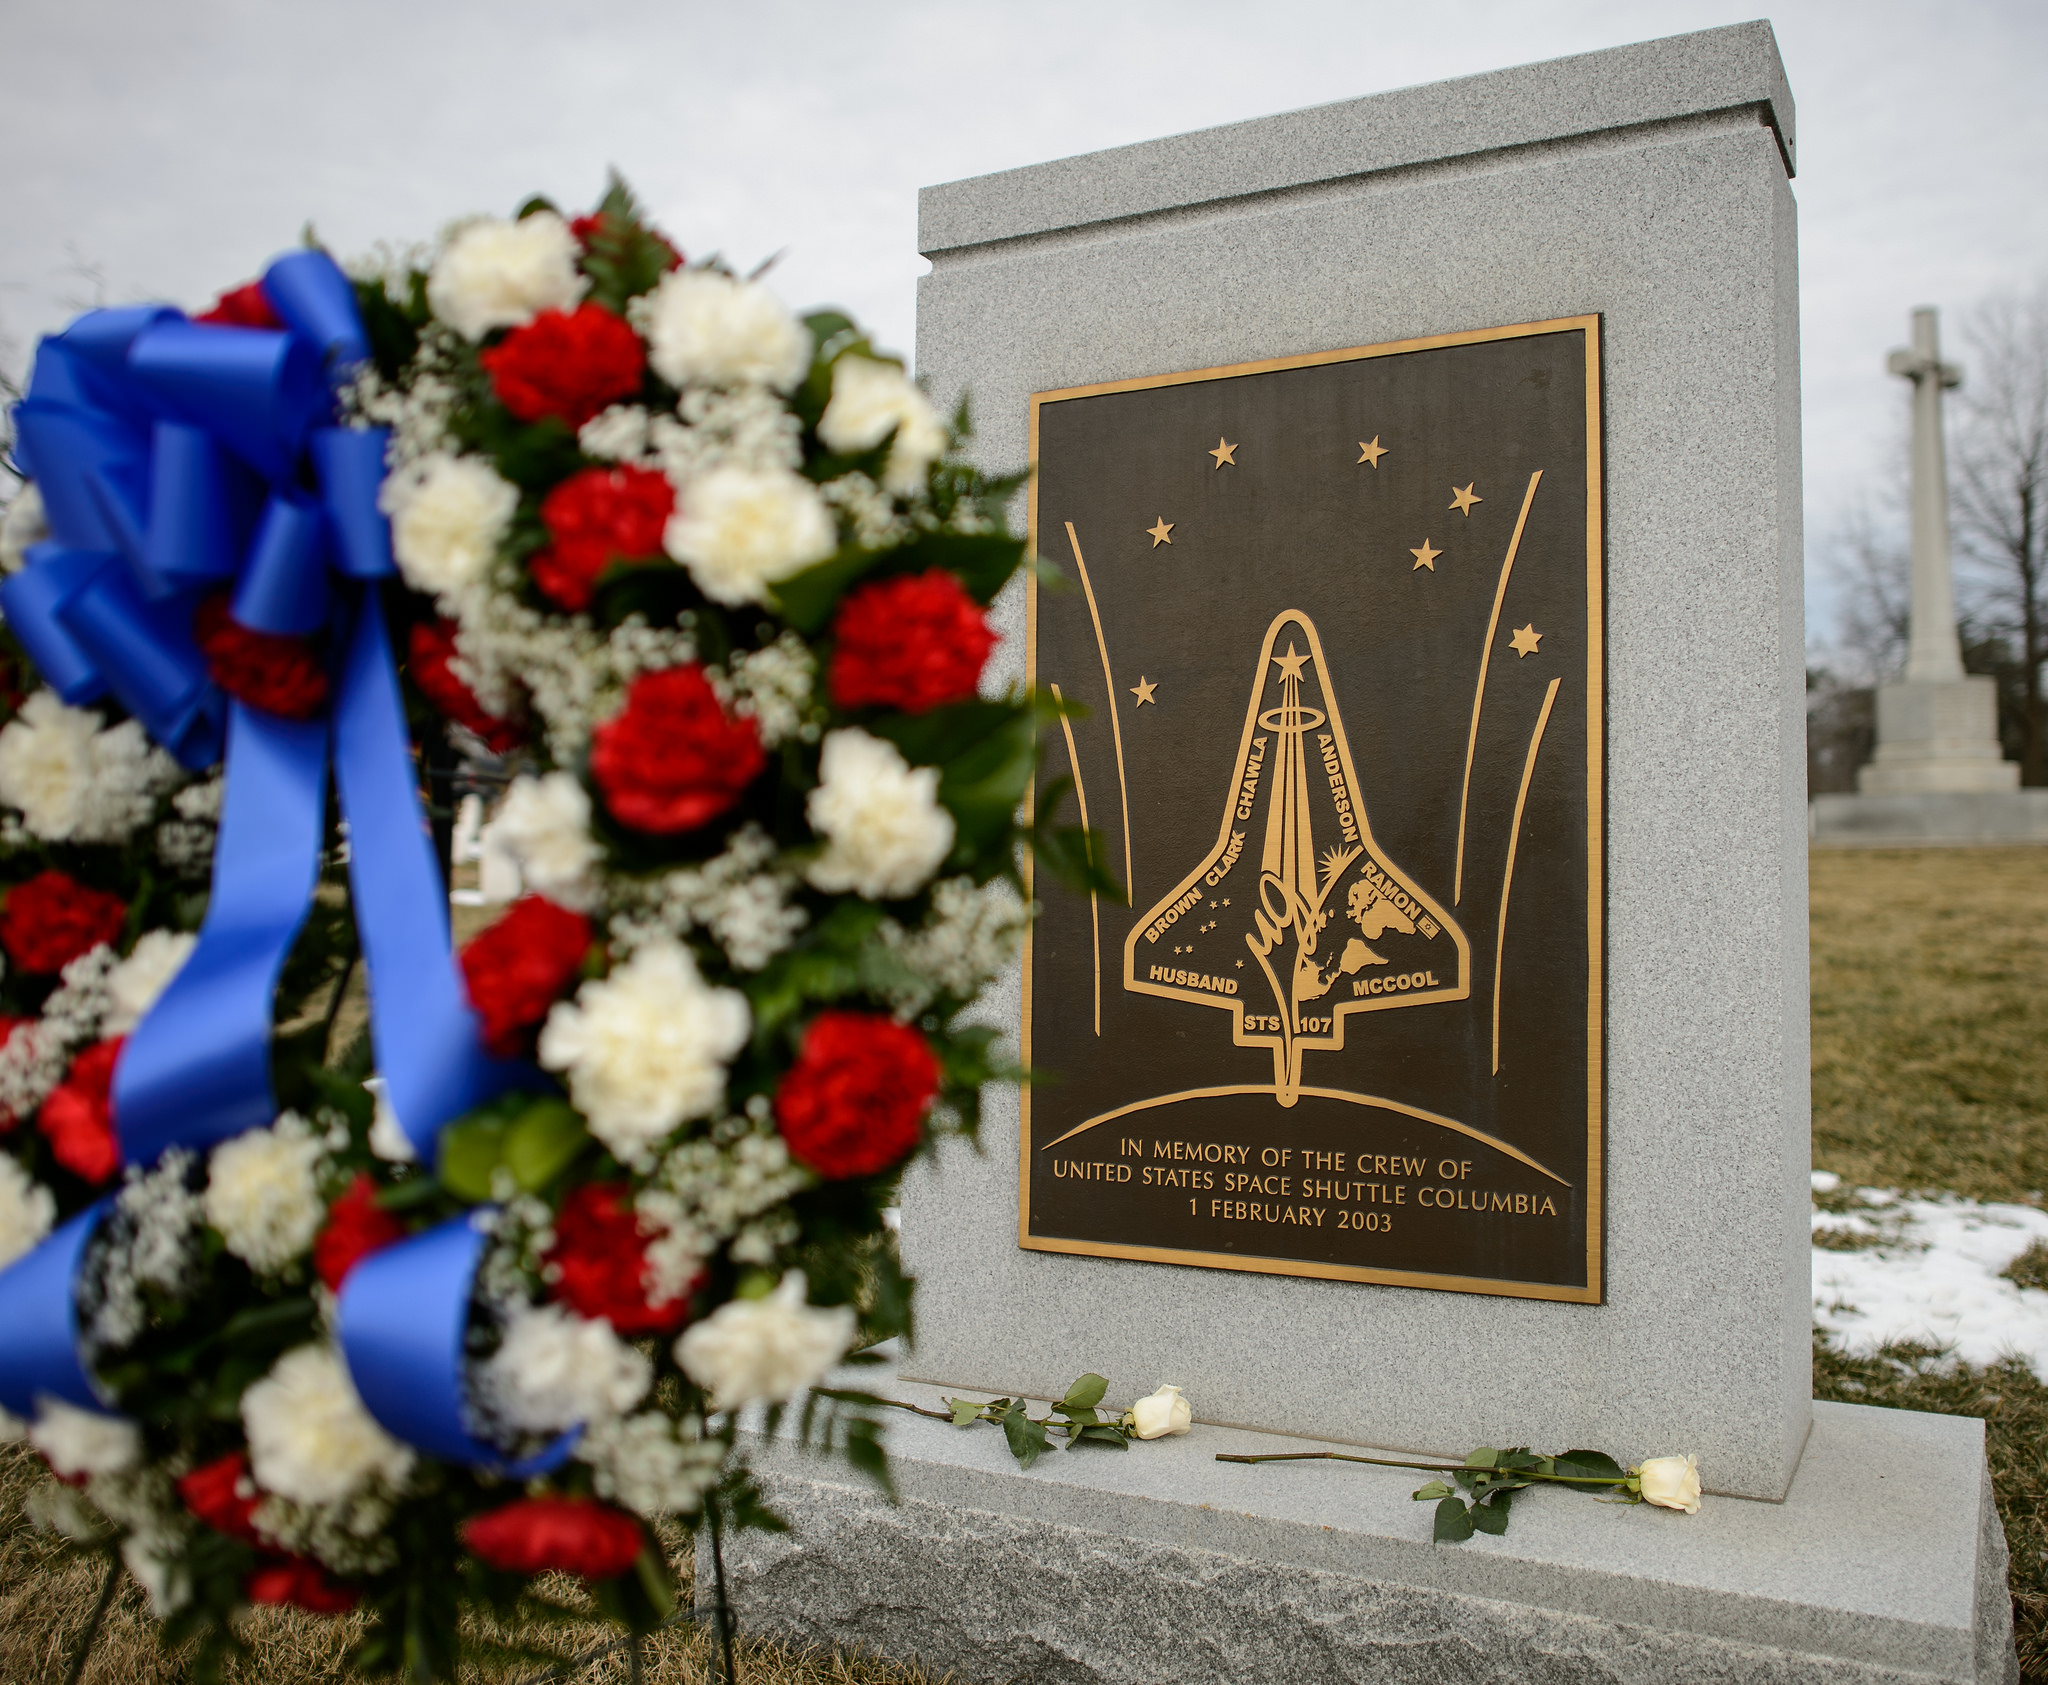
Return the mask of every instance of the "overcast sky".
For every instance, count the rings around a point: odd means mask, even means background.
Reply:
[[[6,90],[0,105],[0,368],[18,374],[35,337],[90,303],[165,297],[194,308],[253,273],[308,222],[340,253],[429,237],[451,215],[510,209],[535,189],[580,206],[618,164],[686,251],[721,251],[743,267],[784,249],[774,282],[791,304],[842,303],[907,353],[914,331],[918,186],[1303,106],[1755,17],[1754,0],[1038,0],[1020,3],[562,0],[0,0]],[[2048,279],[2048,6],[2036,0],[1791,0],[1770,10],[1798,108],[1809,555],[1887,461],[1906,398],[1882,367],[1916,303],[1956,312],[1984,294]]]

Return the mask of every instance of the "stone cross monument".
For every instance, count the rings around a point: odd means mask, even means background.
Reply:
[[[1941,393],[1961,383],[1961,370],[1939,358],[1937,311],[1929,306],[1912,312],[1912,347],[1891,352],[1888,371],[1913,382],[1911,494],[1912,597],[1909,654],[1904,680],[1879,688],[1877,715],[1878,745],[1874,762],[1858,772],[1859,792],[1869,795],[1938,795],[2001,792],[2017,788],[2019,767],[2003,760],[1997,736],[1995,681],[1964,674],[1953,606]]]

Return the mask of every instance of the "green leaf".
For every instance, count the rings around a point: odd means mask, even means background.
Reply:
[[[1411,1494],[1412,1501],[1434,1501],[1453,1496],[1452,1490],[1440,1480],[1432,1480]]]
[[[1459,1498],[1453,1496],[1442,1499],[1435,1512],[1433,1537],[1435,1542],[1450,1543],[1463,1542],[1471,1537],[1474,1530],[1474,1522],[1471,1514]]]
[[[842,595],[880,563],[888,552],[849,546],[822,562],[779,582],[773,589],[774,604],[790,624],[805,635],[816,635],[828,622]]]
[[[1488,1501],[1475,1505],[1470,1516],[1471,1523],[1477,1530],[1496,1536],[1503,1535],[1507,1530],[1512,1493],[1501,1491],[1492,1496]]]
[[[579,1114],[566,1100],[550,1096],[534,1102],[506,1131],[502,1145],[502,1160],[524,1192],[537,1192],[547,1187],[583,1153],[592,1140]]]
[[[442,1130],[438,1144],[438,1177],[442,1186],[457,1197],[475,1203],[491,1199],[493,1174],[502,1161],[507,1121],[502,1115],[473,1115]]]
[[[1020,1402],[1002,1418],[1002,1425],[1011,1451],[1023,1468],[1029,1469],[1050,1444],[1045,1424],[1029,1418]]]
[[[1495,1466],[1500,1454],[1495,1448],[1481,1446],[1470,1453],[1465,1461],[1465,1467],[1469,1469],[1490,1469]]]
[[[1558,1475],[1606,1480],[1618,1485],[1627,1481],[1626,1471],[1610,1456],[1603,1452],[1590,1450],[1571,1450],[1555,1458],[1555,1471]]]
[[[979,1417],[984,1406],[976,1401],[950,1398],[943,1400],[953,1412],[953,1425],[960,1427],[972,1425]]]
[[[1091,1409],[1099,1405],[1107,1390],[1108,1382],[1103,1376],[1091,1372],[1082,1375],[1073,1382],[1061,1402],[1061,1408]]]

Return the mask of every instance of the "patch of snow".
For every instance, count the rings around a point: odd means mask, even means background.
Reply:
[[[1905,1199],[1884,1190],[1857,1190],[1861,1212],[1814,1214],[1814,1230],[1855,1237],[1868,1244],[1858,1250],[1813,1249],[1814,1319],[1851,1351],[1868,1352],[1889,1341],[1915,1340],[1953,1349],[1956,1358],[1983,1365],[2011,1352],[2048,1379],[2048,1291],[2025,1289],[1999,1276],[2034,1241],[2048,1241],[2048,1212],[2024,1205],[1975,1202],[1959,1198]]]

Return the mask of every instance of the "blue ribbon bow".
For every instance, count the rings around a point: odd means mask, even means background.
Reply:
[[[323,251],[281,257],[261,280],[282,330],[195,324],[166,306],[93,311],[39,346],[28,396],[15,410],[19,457],[39,488],[52,534],[0,588],[0,611],[49,685],[72,706],[112,696],[189,770],[225,757],[225,787],[209,907],[194,952],[125,1044],[113,1078],[113,1110],[125,1160],[148,1165],[174,1144],[200,1149],[275,1119],[270,1060],[273,991],[319,882],[329,764],[349,831],[351,881],[369,986],[371,1029],[392,1110],[422,1159],[431,1163],[440,1127],[495,1094],[544,1081],[530,1065],[488,1056],[451,947],[446,890],[421,806],[379,588],[395,572],[388,526],[377,505],[389,435],[335,425],[333,390],[368,353],[351,282]],[[97,1213],[86,1213],[0,1275],[0,1403],[25,1412],[39,1391],[91,1406],[98,1392],[78,1354],[73,1281]],[[236,622],[267,634],[333,632],[340,668],[327,714],[297,722],[222,697],[192,636],[191,615],[201,594],[227,587]],[[383,1323],[417,1309],[401,1291],[351,1318],[346,1354],[406,1348]],[[407,1360],[457,1366],[451,1374],[416,1377],[427,1396],[459,1397],[461,1340]],[[428,1448],[472,1462],[500,1457],[465,1434]],[[394,1433],[420,1429],[421,1412],[377,1412]],[[420,1287],[445,1298],[444,1270],[423,1270]],[[397,1397],[372,1381],[364,1396]]]

